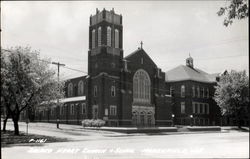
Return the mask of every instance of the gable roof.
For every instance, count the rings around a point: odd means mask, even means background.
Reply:
[[[141,50],[139,47],[138,49],[134,51],[125,57],[123,58],[126,59],[137,53]]]
[[[157,67],[157,66],[151,58],[145,51],[144,49],[139,48],[133,52],[125,57],[123,58],[126,60],[130,58],[139,53],[143,54],[144,55],[149,59],[150,59],[151,62]]]
[[[188,66],[181,65],[177,67],[166,72],[166,81],[169,82],[173,82],[189,80],[195,81],[199,82],[212,83],[216,82],[216,76],[217,78],[218,74],[209,74],[199,69],[195,68],[188,67]]]

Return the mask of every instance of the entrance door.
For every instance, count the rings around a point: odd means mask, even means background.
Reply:
[[[92,110],[92,118],[94,119],[98,119],[98,105],[93,105]]]
[[[141,112],[140,117],[140,126],[145,126],[145,113],[143,112]]]

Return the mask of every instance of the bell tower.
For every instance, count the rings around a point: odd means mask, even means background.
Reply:
[[[186,66],[191,67],[189,68],[194,68],[193,59],[190,55],[189,53],[189,56],[186,60]]]
[[[88,72],[90,76],[94,76],[102,73],[106,73],[112,75],[118,76],[122,64],[123,52],[123,35],[122,16],[115,13],[114,9],[108,11],[104,9],[101,11],[96,8],[96,14],[90,16],[89,37],[89,41],[88,64]]]
[[[120,95],[120,83],[121,69],[123,65],[123,35],[122,16],[115,13],[114,9],[109,11],[104,9],[101,11],[96,8],[96,14],[90,16],[89,27],[89,40],[88,63],[88,92],[86,97],[88,104],[88,113],[89,118],[105,119],[107,124],[112,124],[110,120],[111,120],[117,124],[120,114],[120,101],[119,103]],[[113,113],[110,114],[111,108]]]

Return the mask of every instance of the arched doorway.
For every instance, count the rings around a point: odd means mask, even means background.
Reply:
[[[148,112],[147,115],[147,126],[149,126],[149,127],[153,125],[153,113],[152,112]]]
[[[146,126],[146,121],[145,123],[146,119],[145,121],[146,116],[145,112],[141,112],[140,115],[140,126]]]
[[[134,126],[138,126],[139,124],[139,119],[138,121],[139,116],[137,111],[134,111],[132,114],[132,123]]]

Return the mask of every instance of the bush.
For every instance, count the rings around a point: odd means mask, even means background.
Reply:
[[[105,125],[105,121],[100,119],[95,119],[97,120],[91,119],[86,119],[82,121],[82,126],[85,127],[100,127]]]

